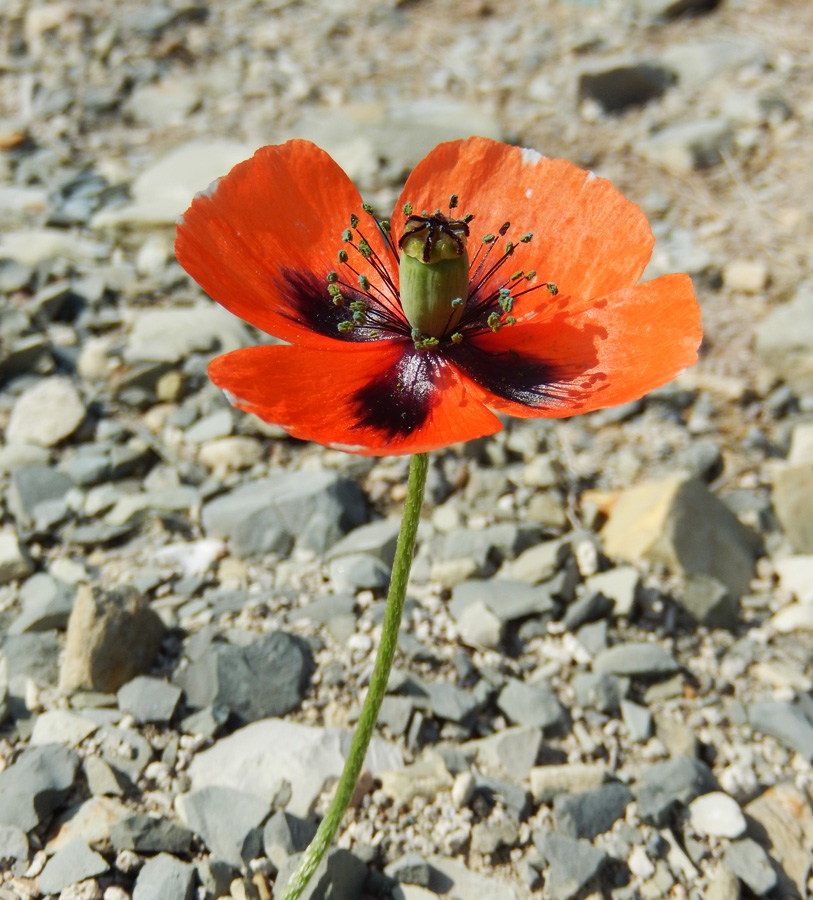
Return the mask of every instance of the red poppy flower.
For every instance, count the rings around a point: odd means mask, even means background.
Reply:
[[[176,258],[209,295],[233,313],[288,344],[245,348],[214,359],[208,370],[213,382],[231,394],[236,405],[300,438],[370,456],[422,452],[500,431],[498,412],[520,417],[564,417],[630,401],[661,385],[695,362],[701,335],[699,310],[688,276],[669,275],[638,285],[655,243],[644,214],[607,181],[566,162],[478,137],[439,145],[410,175],[391,221],[380,222],[338,165],[314,144],[298,140],[263,148],[195,199],[177,226]]]

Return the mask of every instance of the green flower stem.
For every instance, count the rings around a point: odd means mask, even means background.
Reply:
[[[428,454],[416,454],[411,458],[406,501],[393,566],[380,644],[367,693],[352,741],[346,762],[331,804],[299,866],[286,886],[279,900],[295,900],[301,895],[331,844],[354,792],[386,691],[397,644],[408,581],[412,563],[428,467]]]

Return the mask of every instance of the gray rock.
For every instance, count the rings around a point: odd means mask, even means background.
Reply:
[[[45,633],[29,633],[7,636],[3,642],[3,655],[5,659],[9,696],[25,701],[26,682],[30,679],[39,686],[52,686],[56,684],[58,676],[57,662],[60,648],[56,635],[52,632]]]
[[[473,561],[476,565],[478,574],[491,575],[504,560],[513,558],[532,543],[537,533],[512,523],[502,523],[479,530],[472,530],[465,528],[456,529],[446,534],[436,552],[440,560],[455,560],[464,559]]]
[[[181,689],[160,679],[144,676],[137,676],[119,689],[117,696],[120,709],[134,716],[139,723],[159,722],[168,722],[173,716],[182,693]]]
[[[222,643],[212,644],[208,650],[186,668],[176,673],[175,680],[183,688],[189,705],[193,707],[206,707],[214,704],[228,708],[245,723],[271,716],[281,716],[299,706],[306,694],[313,665],[311,654],[305,642],[282,631],[270,633],[245,647]]]
[[[193,836],[193,832],[165,818],[136,814],[113,824],[110,830],[110,840],[113,847],[117,852],[125,849],[144,854],[167,853],[175,855],[189,854]]]
[[[579,75],[578,84],[578,92],[579,100],[591,99],[597,102],[605,112],[618,112],[632,106],[638,106],[660,97],[676,80],[675,72],[653,61],[616,59],[601,61]]]
[[[361,553],[377,558],[389,568],[392,566],[400,527],[400,519],[381,519],[353,529],[330,548],[324,558],[329,561],[337,558]]]
[[[545,888],[552,900],[572,900],[588,885],[590,881],[598,876],[608,860],[607,853],[585,841],[549,832],[535,832],[533,838],[535,844],[549,865],[549,869],[545,882]]]
[[[400,883],[418,885],[429,888],[431,876],[429,864],[425,858],[416,852],[409,852],[390,863],[384,869],[384,875]]]
[[[253,794],[272,803],[283,790],[290,791],[291,798],[286,807],[287,811],[303,818],[308,817],[312,805],[327,783],[341,775],[351,735],[338,730],[312,727],[279,719],[268,719],[251,724],[216,742],[214,746],[195,755],[188,769],[194,791],[210,785],[222,785]],[[402,754],[395,746],[374,736],[364,764],[375,777],[383,770],[397,769],[403,766]]]
[[[556,540],[537,544],[520,553],[514,560],[506,562],[500,570],[497,577],[533,585],[550,579],[564,566],[572,554],[571,546],[567,542]]]
[[[61,500],[72,487],[70,479],[62,473],[47,465],[31,465],[13,470],[11,476],[8,495],[9,507],[18,525],[22,527],[29,527],[36,519],[37,507],[49,501]]]
[[[630,740],[636,743],[641,743],[646,741],[651,737],[653,728],[653,720],[650,712],[646,707],[622,698],[620,706],[621,715],[627,730]]]
[[[577,704],[585,709],[592,709],[605,714],[614,715],[618,713],[622,701],[629,689],[629,679],[616,677],[606,672],[596,673],[586,673],[582,672],[574,675],[571,682],[576,695]]]
[[[20,542],[16,534],[10,531],[0,533],[0,586],[21,579],[29,575],[33,568],[33,564],[29,555]]]
[[[590,592],[583,597],[568,605],[563,620],[564,625],[571,631],[576,631],[581,625],[603,618],[612,612],[614,605],[614,601],[606,597],[601,592]]]
[[[76,746],[98,728],[98,724],[88,717],[76,712],[60,709],[46,711],[37,716],[31,736],[32,745],[57,743],[69,746]]]
[[[608,624],[606,620],[600,621],[584,625],[578,630],[577,637],[578,641],[591,656],[595,656],[608,648]]]
[[[635,787],[635,794],[638,806],[638,815],[642,821],[661,827],[666,825],[674,809],[679,806],[686,806],[698,796],[719,789],[716,780],[710,769],[701,761],[690,757],[680,756],[652,765],[646,769]]]
[[[436,894],[447,894],[451,897],[458,897],[462,900],[477,900],[486,896],[490,900],[520,900],[521,894],[517,888],[499,879],[473,871],[460,861],[432,854],[428,859],[430,867],[430,890]]]
[[[481,705],[471,691],[462,690],[445,681],[433,681],[426,684],[426,688],[432,712],[438,717],[450,721],[462,724],[470,720]]]
[[[236,868],[243,868],[249,861],[262,855],[262,831],[261,827],[272,811],[271,804],[257,796],[227,787],[209,786],[177,797],[178,808],[184,823],[200,836],[215,856],[228,862]]]
[[[594,673],[606,673],[629,676],[659,677],[675,673],[680,667],[670,652],[656,643],[648,642],[639,643],[624,643],[618,644],[596,655],[592,665]]]
[[[628,788],[619,782],[609,782],[593,789],[571,794],[561,794],[555,798],[553,807],[554,819],[558,831],[570,837],[592,839],[609,830],[616,821],[625,815],[626,808],[633,798]]]
[[[660,166],[675,174],[684,175],[694,170],[710,168],[722,162],[723,154],[730,151],[733,145],[734,135],[729,122],[723,118],[713,118],[668,126],[650,137],[636,143],[635,148],[642,156],[650,162]]]
[[[182,731],[186,734],[201,735],[208,738],[214,737],[218,731],[228,720],[230,713],[228,708],[220,704],[211,704],[183,718],[181,724]]]
[[[159,897],[163,900],[190,900],[194,897],[195,867],[164,852],[146,861],[137,876],[131,900],[155,900]]]
[[[110,725],[103,725],[96,736],[102,740],[102,756],[104,761],[127,777],[131,782],[135,783],[153,757],[153,748],[146,739],[138,732],[132,729],[121,728]]]
[[[15,860],[24,861],[28,860],[29,854],[29,843],[27,835],[21,828],[11,825],[0,824],[0,860],[9,861]]]
[[[497,702],[500,709],[514,724],[539,727],[543,729],[556,727],[562,725],[566,717],[565,712],[552,689],[545,684],[529,684],[510,678],[500,693]]]
[[[348,531],[362,524],[367,516],[365,497],[356,483],[329,471],[319,472],[288,472],[245,484],[205,505],[202,514],[202,524],[207,535],[229,540],[232,553],[241,558],[269,552],[286,552],[295,537],[311,550],[323,553]]]
[[[474,751],[476,762],[480,768],[503,775],[518,783],[526,780],[535,764],[542,745],[543,732],[541,728],[530,726],[518,726],[501,730],[490,736],[477,740],[467,742],[464,746],[465,751]]]
[[[230,409],[219,409],[200,419],[187,429],[184,434],[184,441],[189,444],[203,444],[209,441],[228,436],[232,433],[234,426],[233,414]]]
[[[23,584],[20,590],[20,598],[22,602],[22,612],[9,626],[8,634],[16,634],[65,628],[72,608],[75,596],[74,588],[53,578],[45,573],[36,573]]]
[[[761,358],[799,394],[810,393],[813,389],[813,283],[803,283],[791,301],[773,309],[757,327],[755,347]]]
[[[46,378],[24,391],[14,405],[5,434],[7,443],[33,444],[45,447],[55,446],[72,435],[82,423],[86,415],[86,408],[71,380],[60,376]]]
[[[776,738],[785,746],[798,753],[809,762],[813,762],[813,725],[799,706],[781,701],[762,701],[750,705],[748,709],[749,721],[753,729]]]
[[[83,763],[84,774],[91,794],[95,796],[109,795],[114,796],[122,796],[124,792],[124,786],[121,779],[110,765],[98,756],[88,756]]]
[[[0,823],[17,827],[27,832],[36,827],[58,809],[73,786],[79,763],[79,756],[72,749],[52,744],[25,749],[13,764],[0,773]]]
[[[758,896],[764,896],[773,890],[777,884],[777,874],[766,852],[757,842],[750,838],[732,841],[726,849],[723,858],[723,865],[743,882]]]
[[[47,894],[56,894],[73,884],[107,872],[109,868],[107,861],[98,853],[92,850],[84,840],[76,838],[61,849],[47,862],[39,877],[40,890]]]
[[[470,846],[472,851],[485,855],[490,855],[505,847],[510,848],[516,844],[518,837],[518,826],[512,819],[500,819],[495,822],[489,821],[482,821],[475,824],[472,829]]]
[[[328,570],[332,588],[339,593],[355,592],[361,590],[369,590],[380,591],[386,589],[390,580],[390,568],[379,559],[369,554],[360,553],[344,555],[334,559],[329,563]]]
[[[107,591],[85,585],[79,588],[68,624],[65,652],[60,673],[60,690],[67,694],[83,689],[113,692],[149,668],[158,650],[165,631],[162,621],[150,607],[148,601],[130,586],[124,586]]]
[[[777,472],[774,478],[772,497],[774,509],[784,532],[795,550],[800,553],[813,553],[813,463],[808,465],[788,467]]]
[[[720,4],[720,0],[637,0],[638,11],[655,21],[669,21],[683,16],[710,12]]]
[[[281,848],[288,856],[304,851],[310,843],[316,832],[316,826],[307,820],[299,818],[283,810],[278,810],[266,822],[263,832],[263,844],[267,856],[273,847]]]
[[[303,606],[289,611],[286,616],[287,622],[294,622],[304,620],[309,620],[316,623],[325,624],[337,616],[354,615],[356,607],[356,599],[350,594],[332,594],[312,601]]]
[[[624,491],[613,506],[609,519],[602,532],[606,553],[629,561],[642,560],[662,564],[675,571],[688,575],[701,573],[713,576],[726,585],[733,596],[739,597],[748,592],[754,572],[754,562],[760,550],[760,539],[748,528],[701,482],[677,475],[660,481],[646,483]]]
[[[687,579],[685,590],[676,596],[678,603],[700,624],[710,627],[716,627],[734,630],[740,622],[738,598],[732,596],[726,586],[716,579],[708,575],[696,574]]]
[[[299,896],[304,900],[338,900],[342,898],[360,897],[367,877],[367,867],[364,862],[348,850],[331,848],[326,853],[307,885]],[[274,884],[275,896],[281,896],[283,890],[296,870],[301,859],[301,853],[288,858],[279,872]]]
[[[498,798],[509,814],[518,821],[524,821],[528,816],[532,809],[530,792],[523,787],[519,786],[513,781],[490,775],[476,774],[475,779],[475,792],[483,794],[490,798]]]
[[[454,586],[449,609],[452,616],[458,622],[470,605],[480,602],[502,622],[505,623],[530,616],[543,616],[552,615],[556,605],[552,597],[543,587],[505,580],[481,580],[473,579]]]

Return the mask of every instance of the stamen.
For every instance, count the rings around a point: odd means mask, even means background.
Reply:
[[[360,287],[365,291],[370,291],[370,284],[369,280],[365,274],[361,274],[358,279]]]
[[[354,327],[354,323],[351,321],[343,321],[338,324],[337,328],[340,333],[344,334],[348,333],[352,331]]]
[[[551,296],[555,296],[558,294],[559,290],[556,284],[552,282],[548,282],[546,286]]]
[[[413,211],[413,205],[408,202],[403,205],[402,209],[404,216],[408,217],[412,215]]]
[[[342,241],[346,243],[351,243],[353,239],[352,230],[348,228],[342,232]]]
[[[521,236],[519,240],[523,243],[529,243],[533,237],[532,232],[527,232],[527,233]]]
[[[338,280],[338,274],[334,271],[330,271],[327,276],[327,280],[329,284],[335,284]]]
[[[450,197],[448,206],[449,210],[457,208],[458,204],[458,195],[453,193]]]
[[[356,214],[351,214],[350,221],[350,226],[352,229],[356,229],[360,220]]]
[[[362,208],[365,213],[372,215],[374,209],[373,205],[367,202],[362,202]]]
[[[523,277],[524,273],[522,270],[517,270],[517,271],[513,273],[510,277],[509,281],[515,281]]]
[[[459,332],[454,332],[450,337],[451,341],[456,344],[460,344],[463,339],[463,335]]]
[[[510,227],[510,222],[505,222],[501,227],[499,230],[499,233],[502,237],[506,234]]]
[[[347,263],[348,259],[348,253],[342,249],[338,251],[337,258],[339,263],[342,264]]]

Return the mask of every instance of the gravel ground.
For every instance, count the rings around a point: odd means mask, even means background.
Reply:
[[[562,422],[509,422],[499,435],[435,453],[395,671],[360,789],[313,897],[679,900],[813,897],[813,283],[810,270],[813,122],[812,6],[801,2],[470,2],[244,2],[196,4],[9,1],[0,12],[0,882],[0,899],[123,900],[278,896],[329,797],[374,659],[408,461],[363,459],[301,443],[230,407],[204,375],[209,358],[263,338],[208,301],[172,258],[173,223],[195,193],[259,146],[307,136],[332,153],[381,212],[387,215],[409,171],[437,142],[477,133],[564,157],[608,177],[647,212],[658,240],[647,277],[680,270],[693,276],[706,331],[699,365],[640,402]]]

